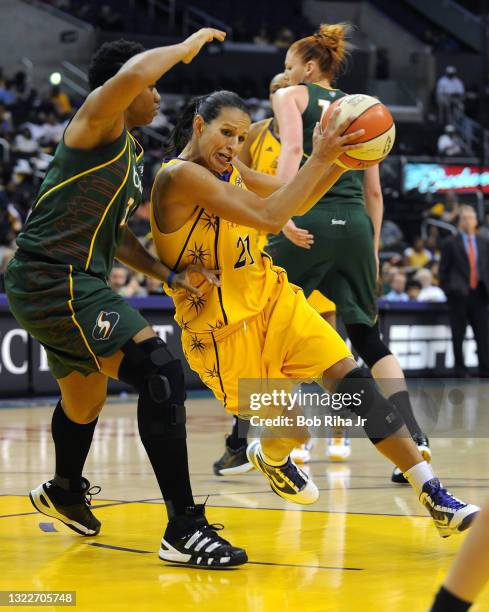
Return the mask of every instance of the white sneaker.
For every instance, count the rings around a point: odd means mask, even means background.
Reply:
[[[338,437],[328,438],[327,441],[326,458],[331,461],[344,461],[349,458],[351,454],[351,450],[350,441],[347,436]]]
[[[298,464],[304,464],[308,463],[311,459],[311,451],[313,446],[312,439],[305,443],[295,448],[291,451],[290,456],[293,461]]]

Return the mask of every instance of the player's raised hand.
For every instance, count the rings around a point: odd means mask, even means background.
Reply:
[[[185,64],[189,64],[200,51],[204,45],[215,40],[222,42],[225,40],[226,32],[212,28],[202,28],[193,34],[184,41],[183,44],[188,47],[188,52],[182,60]]]
[[[351,118],[346,120],[337,125],[337,118],[340,112],[339,106],[332,113],[327,124],[326,129],[321,129],[320,122],[316,124],[313,135],[313,148],[312,155],[319,159],[325,163],[333,163],[339,155],[352,149],[360,149],[363,144],[350,144],[364,134],[365,130],[361,129],[351,133],[343,135],[351,122]]]
[[[210,270],[199,264],[190,264],[189,266],[174,276],[171,286],[172,289],[183,289],[192,293],[198,296],[202,296],[203,290],[207,285],[219,287],[220,283],[218,276],[221,272],[220,270]]]

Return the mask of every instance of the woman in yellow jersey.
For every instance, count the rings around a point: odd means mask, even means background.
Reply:
[[[274,116],[252,124],[245,142],[239,155],[239,159],[251,169],[275,176],[281,148],[278,123]],[[216,476],[235,475],[246,473],[253,468],[246,457],[247,438],[250,422],[234,416],[231,434],[225,437],[225,449],[223,455],[213,463],[213,469]],[[335,304],[318,291],[313,291],[306,301],[334,327],[336,326]],[[311,440],[292,451],[292,458],[299,463],[307,463],[310,459]],[[269,100],[272,105],[275,92],[287,85],[284,73],[279,73],[271,79],[269,87]],[[294,238],[298,233],[299,244],[307,246],[310,235],[308,231],[296,228]],[[264,248],[267,242],[267,232],[258,232],[258,244],[260,249]]]
[[[311,156],[291,182],[282,187],[277,179],[251,170],[235,161],[249,130],[250,119],[244,102],[232,92],[215,92],[190,103],[174,132],[175,149],[179,156],[165,161],[155,180],[152,195],[151,225],[157,254],[175,273],[190,261],[196,261],[220,271],[220,286],[204,284],[199,300],[185,290],[169,290],[175,302],[177,321],[182,329],[182,342],[189,364],[222,402],[227,410],[235,414],[239,409],[249,416],[257,406],[270,406],[270,396],[258,394],[269,379],[298,380],[320,378],[325,387],[341,396],[360,399],[349,404],[361,421],[367,435],[382,454],[401,466],[443,535],[450,535],[467,527],[479,508],[454,500],[434,476],[431,466],[424,461],[395,408],[378,391],[369,373],[358,368],[343,340],[307,303],[301,290],[288,282],[285,271],[273,265],[271,258],[257,248],[252,228],[277,233],[293,212],[305,212],[326,192],[343,171],[330,164],[357,134],[339,136],[344,126],[335,131],[330,128],[322,135],[316,128]],[[313,503],[320,495],[312,480],[291,461],[289,454],[298,441],[295,427],[281,422],[276,431],[279,437],[264,437],[248,446],[248,458],[267,478],[273,491],[285,499],[303,504]],[[239,379],[254,379],[256,385],[238,397]],[[274,403],[278,409],[269,411],[274,417],[290,405],[280,399]],[[273,429],[274,423],[263,423]]]

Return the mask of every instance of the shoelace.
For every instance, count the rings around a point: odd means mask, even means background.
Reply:
[[[289,481],[299,488],[303,487],[306,479],[301,471],[289,458],[286,464],[278,468],[277,471],[279,471],[284,479]]]
[[[222,545],[229,545],[229,542],[215,533],[224,529],[224,525],[221,523],[215,523],[211,524],[207,523],[199,528],[202,532],[202,533],[207,535],[213,542],[218,542]],[[205,517],[205,510],[206,504],[210,496],[208,495],[202,505],[203,507],[203,513]]]
[[[442,487],[440,487],[436,493],[436,503],[441,506],[457,510],[466,505],[463,502],[451,494],[449,491]]]
[[[87,506],[90,506],[92,501],[93,496],[98,495],[101,491],[101,487],[97,485],[92,485],[85,493],[84,491],[85,498],[85,502]]]
[[[214,542],[219,542],[220,545],[229,545],[229,542],[217,534],[216,532],[224,529],[224,525],[220,523],[208,524],[200,528],[200,529],[205,536],[210,538],[211,541],[208,544],[208,545]]]

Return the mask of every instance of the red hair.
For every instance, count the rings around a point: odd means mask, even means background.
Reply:
[[[352,28],[350,24],[346,23],[339,23],[335,24],[321,24],[319,29],[315,34],[301,39],[293,43],[289,50],[299,55],[304,63],[313,60],[317,61],[320,71],[327,76],[329,80],[334,81],[338,75],[346,65],[352,46],[347,37]]]

